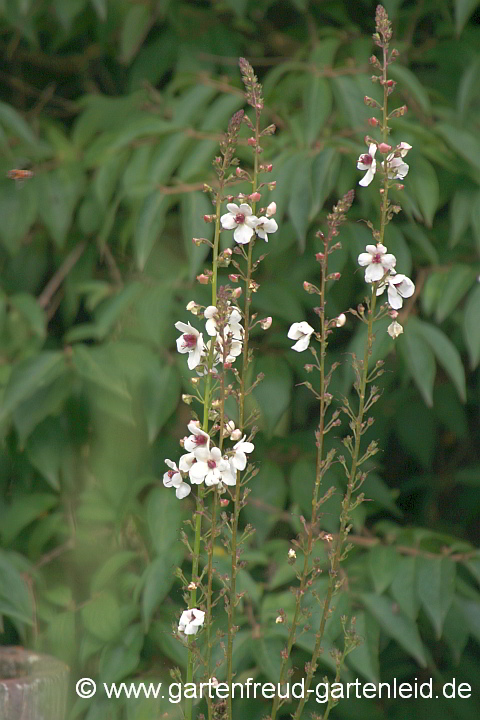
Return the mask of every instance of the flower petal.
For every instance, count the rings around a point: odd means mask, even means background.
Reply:
[[[244,224],[237,226],[234,232],[234,239],[237,243],[242,244],[248,244],[250,241],[255,231],[247,225]]]

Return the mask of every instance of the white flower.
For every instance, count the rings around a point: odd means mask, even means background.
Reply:
[[[176,322],[175,326],[182,334],[177,340],[177,349],[179,353],[188,353],[188,366],[191,371],[200,364],[201,358],[204,354],[204,347],[203,336],[190,323]]]
[[[381,295],[387,286],[388,288],[388,302],[391,307],[396,310],[400,309],[403,304],[403,299],[412,296],[415,290],[415,286],[411,279],[402,274],[395,274],[386,278],[386,281],[379,286],[377,290],[377,295]]]
[[[236,308],[232,308],[224,332],[226,338],[229,333],[233,339],[242,341],[244,332],[241,323],[242,316]],[[217,322],[218,309],[214,306],[208,306],[205,310],[204,317],[207,318],[206,327],[206,331],[211,337],[215,337],[218,333]]]
[[[403,179],[407,174],[409,170],[409,166],[401,159],[406,156],[406,155],[412,146],[402,141],[395,149],[395,151],[387,156],[388,177],[392,179]],[[400,153],[400,156],[396,157],[395,153]]]
[[[234,453],[230,460],[230,461],[235,469],[242,471],[245,469],[247,462],[247,458],[246,454],[250,454],[254,449],[253,443],[249,442],[245,442],[246,435],[244,435],[242,439],[234,445],[233,449]]]
[[[212,337],[216,336],[217,330],[216,321],[215,317],[218,313],[217,307],[213,306],[207,306],[204,312],[204,316],[207,320],[206,325],[206,330],[208,335]]]
[[[277,222],[273,218],[269,218],[265,216],[261,216],[258,220],[258,223],[255,229],[256,234],[261,238],[268,242],[268,233],[273,233],[277,231],[278,227]]]
[[[341,313],[335,320],[335,326],[338,328],[343,327],[345,324],[347,319],[345,313]]]
[[[210,440],[210,435],[201,429],[196,421],[191,421],[187,427],[191,434],[190,436],[184,439],[184,448],[189,453],[194,453],[200,447],[209,446]]]
[[[240,312],[235,308],[231,312],[228,320],[227,331],[232,334],[233,339],[238,340],[242,340],[243,338],[244,330],[241,324],[242,317]]]
[[[394,339],[395,339],[404,332],[402,325],[396,321],[394,321],[388,326],[387,330],[388,334]]]
[[[165,458],[165,462],[171,469],[164,474],[163,479],[163,483],[165,487],[174,487],[176,491],[176,496],[178,499],[182,499],[190,494],[191,490],[190,486],[184,482],[179,470],[174,462]]]
[[[196,452],[196,456],[197,462],[191,466],[189,474],[191,482],[195,484],[200,484],[204,481],[207,486],[216,485],[222,482],[227,485],[235,485],[236,479],[233,475],[231,466],[227,459],[223,457],[219,448],[215,447],[210,450],[204,446]]]
[[[361,154],[357,162],[357,168],[363,171],[367,171],[364,177],[359,182],[360,185],[366,187],[372,182],[376,169],[376,163],[375,156],[377,147],[373,142],[369,147],[368,153]]]
[[[267,207],[266,210],[266,214],[267,218],[269,218],[273,216],[276,212],[277,207],[275,202],[271,202]]]
[[[190,452],[189,453],[182,455],[179,460],[179,467],[180,471],[184,472],[189,473],[191,468],[196,461],[195,453]]]
[[[376,245],[366,245],[366,253],[361,253],[358,257],[358,262],[360,266],[366,266],[365,277],[365,281],[370,283],[379,281],[384,277],[385,273],[393,270],[396,264],[396,259],[394,255],[387,253],[387,248],[380,243]]]
[[[227,208],[229,212],[221,216],[221,223],[223,228],[229,230],[234,229],[234,240],[240,244],[248,244],[254,234],[254,230],[258,222],[258,218],[252,214],[252,209],[248,204],[243,203],[239,206],[234,203],[228,203]]]
[[[309,346],[310,338],[314,331],[314,329],[305,321],[297,323],[293,323],[290,328],[287,335],[289,339],[298,340],[292,347],[295,351],[300,352],[304,351]]]
[[[181,616],[178,627],[178,632],[187,635],[195,635],[203,624],[204,624],[205,612],[195,608],[184,611]]]

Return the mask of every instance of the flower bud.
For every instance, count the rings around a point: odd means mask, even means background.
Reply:
[[[383,142],[378,145],[378,150],[383,154],[385,154],[391,151],[392,150],[392,146],[387,143],[386,143]]]
[[[196,377],[194,377],[190,379],[191,384],[195,386],[197,386],[199,384],[200,380],[200,378]]]
[[[268,184],[267,186],[270,191],[271,191],[275,190],[276,186],[276,181],[273,181],[269,183]]]
[[[288,558],[291,559],[296,559],[296,551],[292,548],[290,548],[288,552]]]
[[[261,134],[264,135],[272,135],[274,134],[276,130],[276,126],[275,124],[271,124],[264,129]]]
[[[241,287],[237,287],[232,293],[232,298],[237,299],[242,295],[242,289]]]
[[[248,199],[252,202],[257,202],[261,200],[261,194],[257,192],[254,192],[248,196]]]
[[[229,274],[228,276],[232,283],[233,282],[238,282],[239,276],[238,274]]]
[[[220,506],[223,507],[227,507],[229,503],[229,499],[225,498],[221,498],[220,501]]]
[[[398,311],[393,309],[391,309],[388,314],[392,319],[396,319],[398,316]]]
[[[272,202],[267,206],[266,211],[266,216],[268,217],[272,217],[276,212],[277,207],[275,202]]]
[[[215,221],[216,218],[215,215],[209,215],[205,214],[203,217],[203,218],[206,223],[210,223],[214,221]]]
[[[241,430],[237,428],[238,429],[233,430],[230,436],[232,441],[238,441],[243,437],[242,432]]]
[[[233,420],[229,420],[225,425],[224,434],[227,435],[231,435],[235,430],[235,424]]]
[[[208,276],[204,274],[201,274],[196,277],[196,278],[199,283],[205,285],[209,283],[209,278]]]
[[[375,100],[372,98],[368,96],[364,96],[364,103],[369,107],[375,108],[379,108],[381,107],[379,103]]]
[[[396,320],[389,325],[387,330],[389,335],[394,339],[396,339],[399,335],[403,333],[403,328],[400,323],[399,324]]]
[[[266,330],[270,328],[272,324],[272,317],[268,316],[270,317],[265,318],[259,322],[260,325],[263,330]]]
[[[405,186],[403,185],[405,184],[396,184],[396,189],[399,190],[403,190]]]
[[[377,127],[379,123],[378,119],[374,117],[370,117],[368,120],[369,125],[373,127]]]
[[[188,311],[193,312],[197,307],[196,301],[192,300],[187,304],[186,309]]]
[[[195,591],[197,588],[197,584],[194,582],[192,581],[188,584],[187,589],[190,591]]]
[[[325,255],[323,254],[325,253],[319,252],[315,254],[315,259],[316,257],[317,262],[321,263],[324,259]]]
[[[182,394],[182,400],[185,404],[189,405],[191,404],[193,400],[193,396],[191,395],[186,394]]]
[[[386,84],[388,88],[393,88],[395,85],[396,84],[394,80],[390,79],[391,80],[387,80]]]
[[[327,280],[331,279],[336,281],[340,279],[341,277],[341,273],[337,272],[333,273],[331,273],[328,277],[327,275]]]
[[[237,177],[241,177],[243,173],[243,170],[239,167],[237,165],[235,172],[237,176]]]
[[[199,247],[203,244],[208,244],[209,242],[207,239],[203,238],[192,238],[192,243],[198,247]]]
[[[248,137],[247,143],[249,146],[254,147],[257,145],[257,142],[255,137],[250,137],[249,139]]]
[[[335,323],[336,327],[339,328],[344,326],[346,322],[346,315],[343,313],[342,313],[336,318]]]
[[[273,164],[264,164],[261,166],[261,170],[262,170],[265,172],[272,172],[273,168]]]
[[[276,619],[276,624],[280,624],[284,623],[284,619],[283,617],[279,615]]]
[[[304,289],[307,293],[312,294],[316,292],[315,286],[306,281],[304,281],[303,286]]]

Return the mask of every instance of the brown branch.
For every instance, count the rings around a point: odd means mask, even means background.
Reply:
[[[76,245],[63,262],[42,291],[37,300],[38,304],[45,309],[50,302],[53,296],[59,288],[64,280],[83,254],[86,248],[86,243],[83,241]]]

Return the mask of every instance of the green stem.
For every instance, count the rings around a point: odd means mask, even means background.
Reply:
[[[325,317],[326,293],[326,277],[328,273],[328,247],[329,237],[325,242],[325,251],[322,266],[320,289],[320,320],[321,330],[319,370],[320,374],[320,401],[316,464],[316,473],[314,491],[312,497],[312,511],[311,522],[308,529],[307,545],[304,555],[304,562],[299,586],[296,592],[295,609],[287,641],[287,652],[282,658],[279,680],[279,686],[283,685],[286,680],[288,661],[296,636],[296,631],[301,611],[302,600],[305,594],[309,573],[308,564],[314,544],[314,532],[317,521],[318,499],[322,476],[322,466],[324,443],[325,409],[325,361],[327,341]],[[277,713],[280,706],[280,699],[278,695],[274,698],[271,715],[271,720],[276,720]]]
[[[236,599],[236,583],[238,559],[237,539],[238,533],[238,520],[240,512],[241,488],[241,474],[237,471],[232,522],[231,555],[231,575],[229,593],[227,655],[227,682],[229,689],[227,701],[227,720],[233,720],[232,707],[233,659],[233,648]],[[244,328],[243,360],[240,384],[239,413],[239,428],[243,433],[245,422],[245,395],[246,383],[249,361],[249,331],[251,296],[252,259],[255,234],[248,245],[247,270],[245,285]],[[258,180],[258,155],[257,150],[255,146],[254,169],[252,184],[252,193],[256,192]],[[255,137],[258,145],[260,132],[259,128],[260,114],[257,109],[256,114],[256,122]],[[252,202],[252,209],[254,215],[256,211],[256,203]]]

